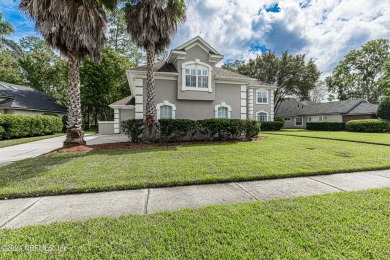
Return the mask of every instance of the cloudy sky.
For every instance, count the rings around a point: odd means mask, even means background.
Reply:
[[[225,56],[225,61],[240,59],[248,59],[268,49],[274,50],[278,54],[285,50],[295,54],[306,54],[306,57],[314,59],[324,76],[328,75],[337,64],[350,50],[356,49],[369,40],[381,38],[390,38],[390,0],[384,0],[245,0],[189,0],[187,6],[187,21],[179,29],[173,40],[171,47],[175,47],[197,35],[202,37]],[[23,36],[30,35],[36,35],[33,24],[20,14],[17,8],[17,4],[12,0],[0,0],[0,11],[5,15],[6,19],[14,24],[16,32],[12,37],[16,40]]]

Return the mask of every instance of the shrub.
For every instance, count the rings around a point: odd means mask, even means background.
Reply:
[[[56,113],[50,112],[46,112],[41,115],[45,115],[59,117]]]
[[[274,121],[283,122],[284,122],[284,119],[281,117],[275,117]]]
[[[264,121],[266,122],[261,122],[261,130],[264,131],[278,131],[282,129],[284,125],[284,120],[283,122],[279,121]]]
[[[62,118],[63,127],[62,132],[67,132],[67,127],[68,115],[64,115]]]
[[[306,124],[306,128],[307,130],[320,131],[340,131],[344,130],[344,123],[340,122],[307,122]]]
[[[198,127],[197,121],[185,119],[159,119],[159,138],[161,143],[172,141],[178,142],[183,140],[187,135],[191,140],[197,132]]]
[[[367,119],[365,120],[354,120],[347,122],[346,127],[347,131],[358,132],[365,132],[380,133],[387,132],[389,129],[388,123],[384,120],[374,119]]]
[[[258,136],[258,135],[260,132],[261,127],[261,123],[257,122],[258,121],[248,120],[244,120],[244,129],[245,136],[248,140],[251,138]]]
[[[386,96],[388,97],[384,97],[380,103],[378,108],[377,115],[382,119],[390,120],[390,96]]]
[[[3,139],[3,136],[5,132],[5,130],[1,125],[0,128],[0,140]]]
[[[122,126],[122,131],[127,135],[131,141],[137,143],[141,142],[142,138],[142,134],[144,125],[144,123],[143,119],[131,119],[123,121],[122,120],[121,128]]]
[[[61,132],[63,125],[61,119],[58,117],[43,115],[34,116],[22,115],[0,115],[0,125],[3,129],[2,139],[6,139],[17,138],[34,136],[50,134],[53,134],[57,132]]]

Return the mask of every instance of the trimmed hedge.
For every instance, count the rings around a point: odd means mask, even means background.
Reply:
[[[27,137],[37,136],[42,135],[53,134],[61,131],[63,127],[62,120],[58,117],[43,115],[30,116],[28,115],[0,115],[0,125],[3,129],[3,132],[0,128],[1,139],[7,139]]]
[[[264,131],[278,131],[282,129],[284,125],[284,121],[264,121],[266,122],[261,122],[261,130]]]
[[[341,122],[307,122],[306,124],[306,128],[307,130],[318,131],[340,131],[344,130],[345,126],[345,124]]]
[[[186,137],[192,141],[201,136],[205,140],[218,140],[223,141],[229,139],[237,139],[244,135],[247,140],[258,135],[260,131],[260,123],[251,120],[229,119],[208,119],[202,120],[172,119],[160,119],[158,125],[158,138],[161,143],[172,142],[180,142]],[[122,122],[122,129],[129,137],[132,142],[140,142],[142,139],[142,135],[144,124],[143,119],[131,119]]]
[[[384,119],[390,120],[390,96],[385,96],[381,101],[378,107],[378,109],[377,114],[379,118]]]
[[[365,120],[354,120],[347,122],[346,127],[346,131],[359,132],[379,133],[383,133],[389,131],[389,129],[388,122],[384,120],[374,119],[367,119]]]
[[[137,143],[141,142],[142,138],[141,136],[143,131],[144,126],[144,122],[143,119],[128,119],[130,120],[126,120],[122,121],[121,128],[122,126],[122,131],[127,135],[132,142]]]

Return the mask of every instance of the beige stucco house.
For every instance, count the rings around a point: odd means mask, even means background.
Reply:
[[[215,66],[225,57],[200,37],[196,37],[172,50],[166,61],[154,63],[156,86],[156,101],[157,119],[191,119],[196,120],[212,118],[247,119],[262,121],[273,121],[274,117],[274,93],[275,87],[246,76]],[[134,118],[143,119],[145,115],[146,85],[146,66],[141,66],[127,71],[127,76],[132,95],[109,105],[114,111],[114,122],[99,122],[99,134],[121,133],[121,121]]]

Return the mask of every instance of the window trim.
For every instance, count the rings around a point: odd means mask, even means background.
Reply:
[[[161,106],[171,106],[172,108],[172,119],[175,119],[176,117],[176,106],[168,101],[163,101],[163,102],[156,105],[156,108],[157,120],[160,120],[160,111]]]
[[[269,94],[269,90],[265,89],[257,89],[256,92],[255,98],[256,104],[267,105],[269,104],[269,100],[270,98]],[[261,92],[266,92],[267,96],[267,101],[266,103],[258,102],[258,93]]]
[[[304,118],[302,117],[295,117],[294,120],[294,126],[302,126],[303,128],[304,124]],[[302,119],[302,125],[297,125],[297,119],[300,118]]]
[[[256,112],[256,120],[255,118],[256,122],[266,122],[270,121],[269,118],[269,113],[263,110]],[[258,114],[260,114],[261,113],[265,113],[267,116],[267,120],[265,121],[259,121],[257,120],[258,116]]]
[[[218,115],[218,109],[221,107],[226,107],[228,110],[228,119],[231,119],[231,111],[232,111],[231,107],[224,102],[223,102],[220,104],[216,105],[214,110],[215,112],[215,118],[219,118]]]
[[[201,63],[199,59],[195,59],[195,61],[192,61],[184,62],[181,67],[182,67],[182,85],[181,87],[182,91],[194,91],[207,92],[212,93],[211,79],[212,77],[212,68],[209,64],[202,62]],[[188,87],[186,85],[186,75],[185,70],[188,69],[188,67],[196,65],[197,66],[203,66],[207,67],[208,71],[208,88]]]
[[[324,116],[310,116],[309,115],[308,122],[323,122],[324,120]],[[314,117],[318,117],[319,120],[317,121],[312,121],[312,118]]]

